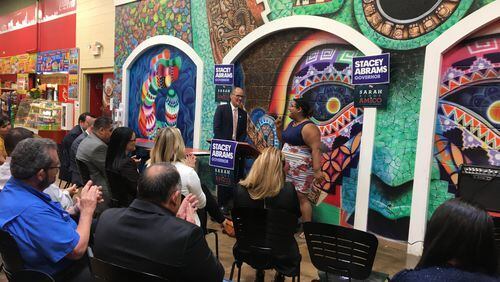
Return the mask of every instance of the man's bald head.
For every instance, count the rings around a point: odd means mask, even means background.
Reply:
[[[138,191],[137,198],[159,204],[160,204],[166,201],[174,192],[178,190],[178,186],[180,183],[180,176],[175,166],[169,163],[156,163],[145,169],[138,183]]]

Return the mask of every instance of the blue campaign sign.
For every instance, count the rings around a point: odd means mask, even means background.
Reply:
[[[213,167],[222,168],[227,169],[234,170],[235,161],[236,157],[236,149],[238,142],[230,140],[212,139],[210,148],[210,152],[209,165]]]
[[[352,85],[380,84],[389,83],[390,79],[390,56],[389,52],[384,54],[376,55],[372,56],[356,57],[353,58]]]
[[[223,85],[233,85],[234,83],[234,65],[232,64],[217,64],[215,65],[214,78],[214,84]]]

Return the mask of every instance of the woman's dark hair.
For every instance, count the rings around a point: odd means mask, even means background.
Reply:
[[[296,103],[296,107],[302,109],[303,116],[307,118],[309,118],[312,114],[312,108],[308,101],[306,99],[302,98],[295,98],[294,101]]]
[[[126,149],[128,143],[132,138],[133,134],[133,130],[127,127],[117,127],[112,133],[108,146],[106,157],[106,169],[115,170],[119,169],[122,163],[127,160]]]
[[[5,127],[11,123],[11,121],[9,116],[4,114],[0,114],[0,128],[1,128]]]
[[[416,268],[423,268],[440,266],[442,267],[451,266],[465,271],[474,272],[479,272],[491,275],[496,274],[497,264],[497,257],[494,239],[494,227],[492,219],[485,210],[473,204],[465,202],[458,198],[454,198],[445,202],[436,209],[428,224],[425,236],[423,254]]]

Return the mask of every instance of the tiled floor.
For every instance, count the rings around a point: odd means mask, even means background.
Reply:
[[[406,248],[403,244],[386,240],[379,238],[379,246],[373,269],[374,271],[386,273],[391,276],[400,270],[406,267],[413,267],[416,263],[416,259],[411,257],[407,257],[406,252]],[[219,253],[220,259],[223,264],[226,271],[226,279],[229,278],[230,269],[233,261],[232,249],[235,239],[227,236],[219,232]],[[302,257],[301,268],[301,281],[309,281],[318,278],[317,272],[313,265],[311,264],[306,244],[304,239],[297,238],[297,240]],[[244,265],[242,269],[241,281],[254,281],[255,272],[249,265]],[[215,251],[213,235],[208,235],[206,239],[210,247]],[[265,281],[272,281],[274,275],[274,271],[267,271]],[[0,282],[6,282],[4,274],[0,272]],[[212,223],[210,227],[216,229],[221,229],[218,225]],[[285,281],[291,281],[290,277]]]

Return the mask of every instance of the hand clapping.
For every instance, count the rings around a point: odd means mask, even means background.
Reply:
[[[188,194],[184,199],[181,204],[177,213],[177,217],[185,220],[194,224],[196,224],[195,221],[195,215],[197,208],[198,201],[195,195],[191,194]]]

